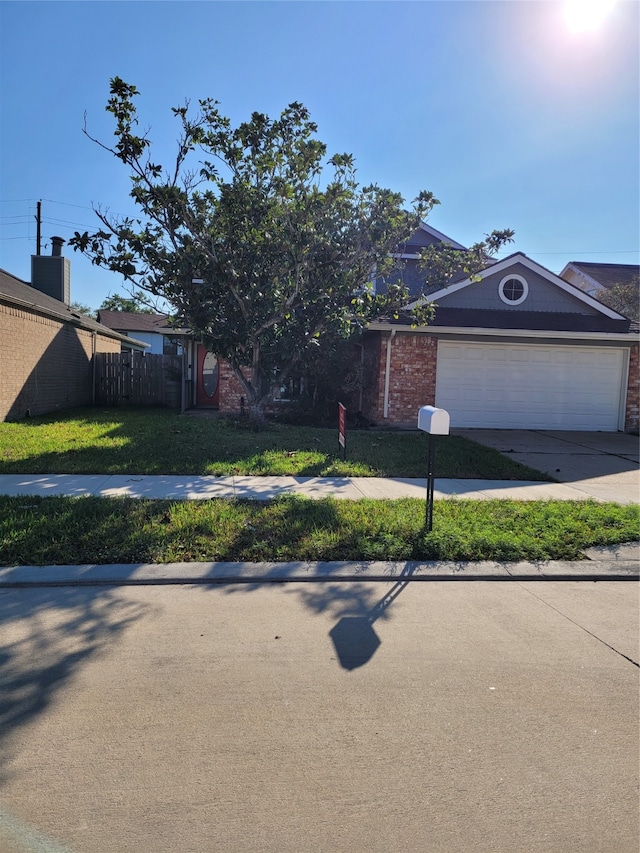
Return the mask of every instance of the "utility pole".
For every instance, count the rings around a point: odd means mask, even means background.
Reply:
[[[40,257],[41,251],[41,209],[42,203],[40,199],[37,203],[37,213],[35,217],[37,225],[36,242],[36,255]]]

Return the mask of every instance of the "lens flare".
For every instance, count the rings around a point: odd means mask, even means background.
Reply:
[[[615,0],[565,0],[563,7],[564,18],[569,30],[575,33],[586,33],[598,30],[611,11],[615,4]]]

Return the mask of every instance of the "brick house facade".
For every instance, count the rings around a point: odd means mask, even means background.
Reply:
[[[92,403],[94,391],[93,358],[94,353],[120,353],[124,337],[71,310],[67,303],[44,293],[5,271],[0,270],[0,420],[13,420]]]
[[[378,426],[415,427],[419,408],[425,405],[437,405],[436,385],[438,357],[439,335],[412,331],[406,330],[372,331],[366,333],[364,339],[365,390],[363,396],[362,414]],[[637,432],[640,426],[640,344],[634,343],[629,348],[624,410],[624,431]]]
[[[631,321],[520,253],[489,265],[473,279],[456,279],[447,287],[424,296],[436,304],[435,316],[428,327],[414,328],[409,315],[373,322],[363,336],[363,362],[366,386],[362,396],[362,415],[379,425],[415,427],[420,406],[433,404],[451,412],[451,427],[522,428],[637,431],[639,426],[639,336]],[[407,264],[415,264],[414,254],[407,254]]]

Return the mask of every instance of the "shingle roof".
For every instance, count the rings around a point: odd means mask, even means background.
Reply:
[[[8,302],[28,308],[54,318],[97,333],[109,337],[124,341],[130,345],[147,346],[134,338],[127,338],[111,328],[77,311],[67,304],[48,295],[43,293],[26,282],[4,270],[0,269],[0,298]]]
[[[607,332],[621,334],[627,334],[633,332],[628,319],[617,319],[601,316],[563,312],[516,311],[469,308],[448,308],[440,306],[436,308],[435,315],[428,325],[436,331],[437,327],[528,330],[546,331],[587,332]],[[414,321],[410,315],[400,314],[397,319],[380,318],[378,322],[387,322],[391,325],[410,326]]]
[[[584,274],[590,277],[603,287],[610,288],[619,284],[628,284],[640,276],[640,266],[636,265],[595,263],[575,261],[571,261],[570,264]]]
[[[99,310],[98,313],[99,320],[105,325],[114,330],[125,332],[151,332],[160,333],[171,328],[168,322],[168,315],[164,314],[159,314],[103,310]]]

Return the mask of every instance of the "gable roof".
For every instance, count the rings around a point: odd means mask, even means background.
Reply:
[[[629,284],[640,275],[640,266],[631,264],[594,263],[588,262],[570,261],[560,273],[560,277],[567,280],[571,272],[575,273],[585,284],[590,290],[601,288],[609,289],[619,284]]]
[[[465,251],[466,247],[424,222],[422,222],[419,227],[406,242],[399,245],[397,254],[391,256],[406,259],[419,259],[422,249],[427,247],[424,243],[420,242],[420,232],[427,234],[436,243],[443,243],[448,245],[455,249]]]
[[[107,310],[98,310],[98,317],[101,323],[114,330],[125,332],[139,332],[165,334],[176,331],[168,324],[169,315],[161,314]]]
[[[489,276],[508,271],[513,265],[518,264],[524,266],[591,308],[611,319],[618,320],[626,320],[623,316],[591,296],[583,290],[561,278],[520,252],[516,252],[499,261],[488,266],[474,276],[465,278],[459,281],[454,281],[447,286],[411,303],[408,308],[423,304],[426,300],[435,301],[469,286]]]
[[[451,245],[454,249],[464,250],[467,248],[461,244],[424,222],[422,222],[420,228],[420,229],[436,239],[438,241]]]
[[[143,350],[147,348],[148,344],[125,336],[103,324],[77,311],[65,303],[40,291],[21,279],[4,270],[0,269],[0,300],[19,307],[34,311],[60,321],[65,322],[89,331],[124,342],[129,346]]]

